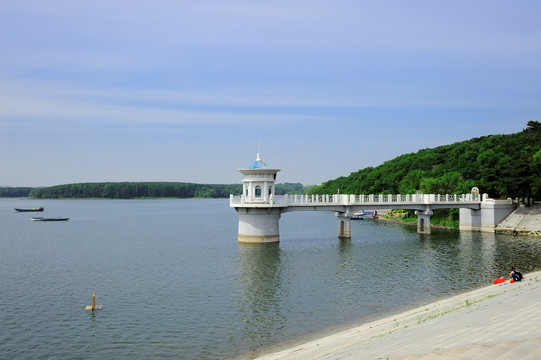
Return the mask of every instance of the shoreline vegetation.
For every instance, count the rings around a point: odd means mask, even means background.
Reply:
[[[405,210],[389,210],[384,212],[380,211],[379,212],[378,220],[409,226],[417,226],[417,218],[413,211]],[[434,228],[448,230],[459,231],[459,223],[458,219],[454,219],[454,212],[445,211],[447,212],[438,213],[434,216],[431,217],[431,227]]]

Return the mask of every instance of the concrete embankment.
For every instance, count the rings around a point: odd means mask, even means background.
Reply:
[[[528,207],[524,205],[520,206],[498,225],[495,230],[496,232],[505,233],[512,233],[516,231],[516,235],[541,236],[541,204],[536,203]]]
[[[492,285],[448,299],[425,305],[410,311],[365,324],[331,335],[258,357],[259,360],[345,359],[541,359],[541,308],[538,303],[541,296],[541,272],[527,274],[521,283]]]
[[[541,359],[541,308],[538,303],[541,298],[541,272],[527,274],[521,283],[493,285],[444,300],[422,306],[410,311],[365,324],[327,336],[263,355],[249,357],[261,360],[348,359]],[[520,235],[541,236],[541,204],[535,204],[530,207],[520,207],[496,227],[496,231],[511,233],[516,229]],[[379,218],[382,220],[406,224],[398,218]],[[386,212],[378,211],[382,216]]]

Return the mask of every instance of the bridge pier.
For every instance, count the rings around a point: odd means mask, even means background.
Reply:
[[[349,216],[345,213],[340,212],[336,212],[335,214],[338,219],[339,224],[338,227],[338,237],[341,238],[350,239],[351,237],[351,216]]]
[[[422,234],[431,234],[430,216],[434,213],[430,210],[425,210],[427,211],[415,211],[415,215],[416,214],[418,218],[417,225],[417,233]]]

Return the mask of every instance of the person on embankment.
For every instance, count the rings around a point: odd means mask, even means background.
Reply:
[[[510,279],[514,282],[519,282],[522,280],[523,276],[520,271],[516,270],[513,266],[511,269],[511,271],[509,274]]]

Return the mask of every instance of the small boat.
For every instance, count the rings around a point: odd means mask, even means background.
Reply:
[[[44,211],[44,208],[42,207],[38,208],[28,208],[24,209],[20,208],[16,208],[14,209],[18,212],[39,212]]]
[[[52,218],[48,217],[33,217],[32,216],[31,221],[65,221],[69,220],[69,218],[57,217]]]
[[[373,211],[370,210],[366,211],[361,211],[353,213],[351,219],[354,220],[364,220],[364,217],[369,216],[373,216],[374,219],[378,219],[377,212],[378,211]]]

